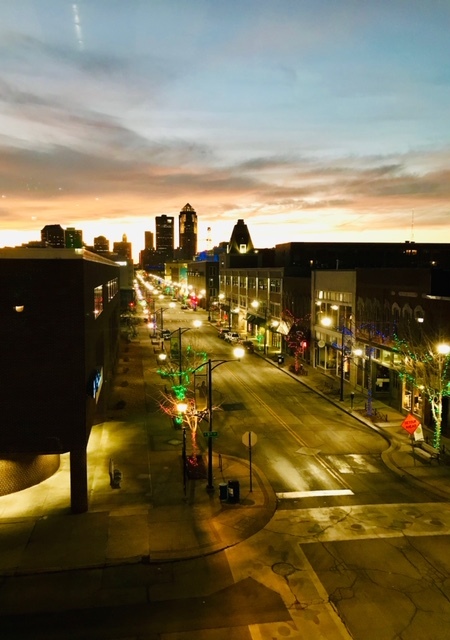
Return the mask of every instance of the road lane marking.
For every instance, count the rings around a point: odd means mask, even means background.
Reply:
[[[276,497],[279,499],[292,499],[312,497],[335,496],[343,496],[354,495],[353,491],[349,489],[340,489],[336,490],[320,490],[300,491],[284,492],[276,493]]]

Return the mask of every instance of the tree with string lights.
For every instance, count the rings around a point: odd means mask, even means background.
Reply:
[[[303,359],[307,348],[310,335],[310,314],[302,318],[297,318],[288,310],[283,311],[283,319],[289,327],[289,331],[286,337],[286,342],[291,351],[294,358],[294,369],[295,373],[299,372],[301,368],[301,364],[300,359]]]
[[[442,420],[443,398],[450,397],[450,345],[444,342],[438,337],[434,339],[422,335],[419,340],[415,340],[413,336],[409,336],[407,340],[394,335],[395,343],[394,350],[399,356],[396,367],[400,378],[406,382],[411,388],[419,390],[427,399],[429,403],[434,426],[433,439],[433,446],[440,450],[442,431]]]

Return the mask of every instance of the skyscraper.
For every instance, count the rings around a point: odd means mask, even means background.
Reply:
[[[113,251],[123,258],[128,260],[132,260],[132,247],[131,243],[127,241],[127,235],[123,234],[121,242],[113,242]]]
[[[65,248],[83,248],[83,234],[82,230],[78,230],[69,226],[64,232],[65,238]]]
[[[154,248],[154,236],[153,232],[149,231],[145,231],[145,240],[144,249],[147,250],[153,250]]]
[[[41,239],[44,244],[49,247],[58,248],[64,248],[65,244],[64,229],[60,225],[56,224],[54,225],[46,225],[41,231]]]
[[[108,239],[104,236],[100,235],[102,236],[95,237],[94,240],[94,250],[99,253],[108,253],[110,248],[110,244]]]
[[[187,203],[180,212],[179,217],[179,256],[181,259],[190,260],[197,254],[197,215],[195,211],[189,203]]]
[[[173,260],[174,244],[174,218],[166,215],[162,215],[160,216],[156,216],[156,251],[163,261]]]

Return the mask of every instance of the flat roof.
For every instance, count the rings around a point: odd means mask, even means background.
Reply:
[[[35,260],[83,260],[117,266],[119,269],[121,265],[111,260],[83,248],[39,248],[18,247],[14,248],[4,248],[0,249],[0,259]]]

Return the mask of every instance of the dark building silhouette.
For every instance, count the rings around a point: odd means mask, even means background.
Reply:
[[[188,202],[179,213],[179,258],[183,260],[192,260],[197,252],[197,215],[195,211]]]
[[[64,232],[65,240],[65,248],[83,248],[83,232],[72,227],[68,227]]]
[[[97,253],[108,253],[110,249],[110,243],[108,239],[104,236],[99,236],[94,238],[94,251]]]
[[[111,261],[85,250],[65,249],[0,249],[0,332],[2,336],[2,366],[5,373],[0,386],[0,402],[2,409],[2,427],[0,431],[0,479],[3,459],[8,459],[8,480],[16,485],[8,493],[39,483],[43,478],[35,477],[35,460],[39,461],[44,477],[49,469],[46,456],[50,456],[52,470],[55,456],[70,451],[71,503],[73,512],[85,512],[88,507],[87,462],[86,448],[94,420],[103,419],[106,414],[108,389],[118,355],[119,337],[119,267]]]
[[[113,242],[113,252],[117,254],[120,259],[132,260],[132,245],[127,239],[127,235],[123,234],[121,242]]]
[[[161,263],[164,262],[173,260],[174,250],[174,218],[166,215],[156,216],[155,222],[156,226],[156,251]]]
[[[145,231],[144,236],[144,249],[147,250],[153,250],[154,248],[154,236],[153,232],[149,231]]]
[[[64,229],[59,225],[46,225],[41,231],[41,240],[46,246],[56,248],[65,248],[65,236]]]

